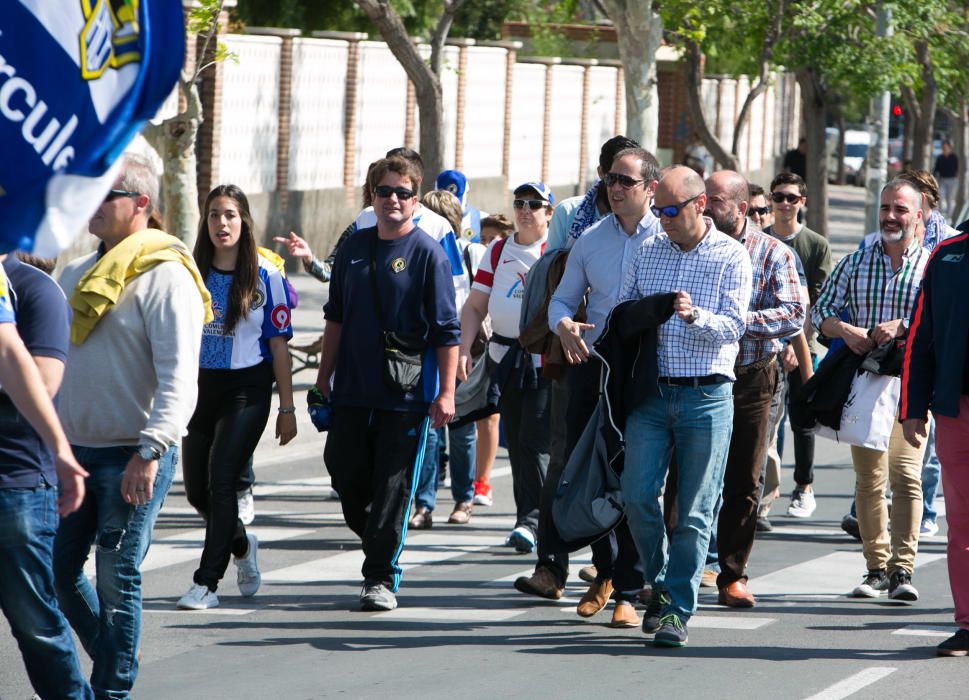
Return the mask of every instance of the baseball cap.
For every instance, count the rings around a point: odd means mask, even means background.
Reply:
[[[463,173],[457,170],[444,170],[437,176],[435,189],[448,191],[455,195],[458,199],[463,201],[464,196],[467,190],[467,178]]]
[[[515,188],[513,194],[517,196],[521,191],[530,189],[537,193],[539,197],[550,204],[554,204],[554,197],[548,186],[540,182],[527,182]]]

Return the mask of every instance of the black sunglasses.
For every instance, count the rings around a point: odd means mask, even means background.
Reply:
[[[747,213],[747,217],[753,217],[756,213],[756,215],[765,216],[770,212],[770,208],[766,206],[762,207],[749,207]]]
[[[662,207],[651,206],[650,209],[654,216],[658,217],[663,216],[669,218],[673,218],[677,217],[681,210],[685,208],[687,204],[697,199],[702,193],[699,193],[679,204]]]
[[[105,197],[103,201],[109,202],[122,197],[139,197],[142,193],[118,189],[111,189]]]
[[[604,175],[603,180],[608,188],[617,183],[625,189],[631,189],[640,184],[646,181],[642,179],[635,179],[624,174],[608,172]]]
[[[790,204],[795,204],[803,198],[800,194],[796,194],[777,192],[772,192],[770,196],[773,202],[778,203],[786,202]]]
[[[524,209],[526,206],[533,211],[536,211],[545,207],[546,206],[546,202],[542,200],[524,199],[513,199],[513,205],[515,209]]]
[[[394,187],[382,185],[379,185],[374,188],[375,195],[384,198],[388,198],[392,195],[396,195],[399,201],[406,201],[416,196],[416,192],[406,188],[400,187]]]

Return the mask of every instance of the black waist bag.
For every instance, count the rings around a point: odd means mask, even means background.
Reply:
[[[413,333],[405,333],[389,331],[384,331],[384,380],[390,388],[406,393],[414,390],[420,382],[422,374],[423,357],[426,346],[423,336]]]

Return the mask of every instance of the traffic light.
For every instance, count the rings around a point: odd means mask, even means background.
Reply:
[[[904,132],[904,112],[902,106],[898,103],[893,101],[890,109],[889,130],[889,138],[893,139],[902,137]]]

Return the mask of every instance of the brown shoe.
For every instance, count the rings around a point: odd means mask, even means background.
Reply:
[[[548,599],[557,600],[561,598],[564,592],[564,586],[560,586],[551,570],[544,566],[539,566],[531,576],[521,576],[514,583],[515,588],[522,593],[539,596]]]
[[[469,501],[456,504],[453,511],[448,519],[448,523],[453,524],[466,524],[470,521],[472,513],[472,502]]]
[[[633,605],[626,601],[617,601],[614,607],[612,619],[609,625],[612,628],[635,628],[639,626],[640,620]]]
[[[741,579],[733,582],[726,586],[719,589],[718,601],[720,605],[737,608],[751,608],[755,606],[756,601],[753,595],[749,593],[745,580]]]
[[[705,568],[702,575],[700,585],[701,588],[717,588],[717,580],[718,572]]]
[[[591,617],[597,613],[605,607],[613,590],[613,586],[611,580],[606,580],[599,582],[593,583],[582,597],[577,607],[577,614],[582,617]]]
[[[408,522],[409,528],[417,530],[431,529],[433,524],[431,511],[424,507],[418,507]]]

